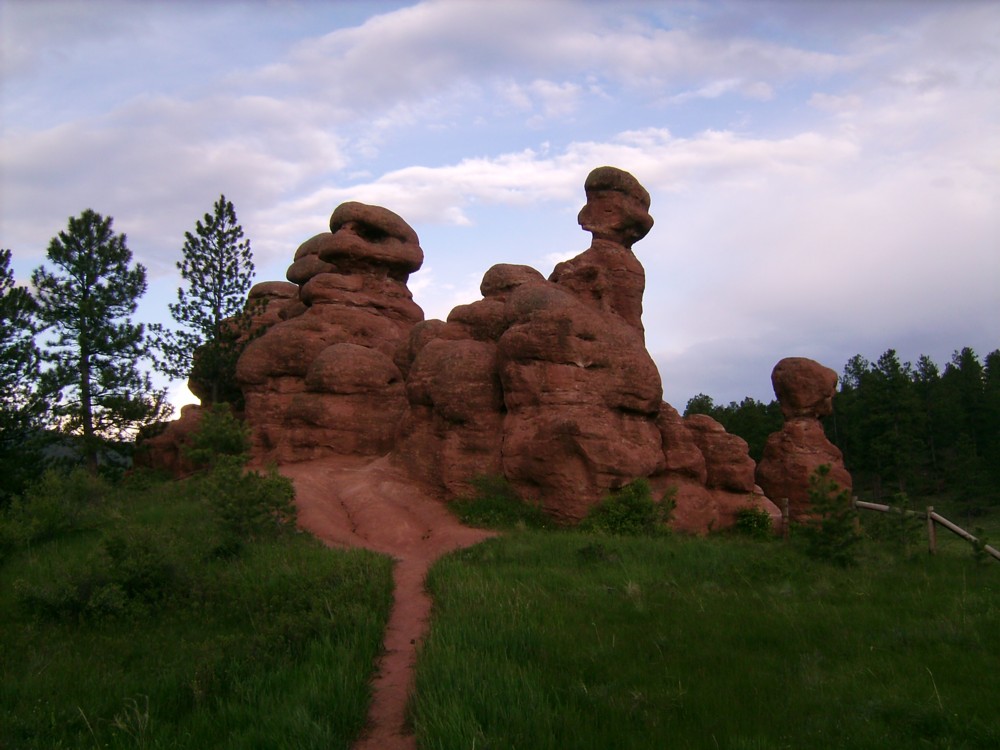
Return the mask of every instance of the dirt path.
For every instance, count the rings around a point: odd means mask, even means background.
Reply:
[[[343,458],[332,458],[283,466],[279,470],[295,482],[299,524],[331,546],[362,547],[392,556],[396,561],[394,569],[394,602],[384,639],[384,649],[373,684],[373,698],[368,717],[368,726],[354,750],[416,750],[415,739],[406,726],[405,711],[412,683],[416,649],[426,630],[432,602],[424,589],[425,576],[432,562],[448,551],[480,542],[492,534],[460,525],[440,501],[420,491],[404,473],[394,468],[386,458],[371,461]]]

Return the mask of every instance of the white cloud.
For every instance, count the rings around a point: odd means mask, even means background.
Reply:
[[[281,278],[297,244],[326,228],[330,211],[345,199],[386,205],[426,236],[427,265],[410,287],[435,315],[479,296],[467,256],[484,266],[531,257],[553,264],[575,240],[552,242],[537,222],[575,228],[584,177],[595,165],[612,164],[633,172],[653,195],[654,232],[635,249],[647,269],[646,328],[668,384],[685,359],[692,383],[700,370],[711,383],[737,382],[778,354],[835,352],[862,339],[876,347],[951,333],[954,347],[996,338],[997,298],[1000,186],[1000,13],[994,3],[795,4],[501,3],[434,1],[381,13],[344,27],[339,14],[360,13],[338,4],[127,4],[63,4],[49,22],[35,4],[4,4],[4,114],[0,136],[0,230],[4,246],[34,264],[65,220],[88,206],[114,217],[138,257],[165,280],[171,272],[184,234],[222,191],[233,200],[265,278]],[[220,27],[234,29],[217,50],[206,43]]]

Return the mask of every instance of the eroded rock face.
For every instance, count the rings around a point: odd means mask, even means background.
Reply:
[[[603,312],[617,315],[637,331],[642,332],[642,301],[645,285],[644,269],[631,250],[633,244],[643,238],[653,226],[653,220],[648,211],[650,203],[649,194],[632,175],[612,167],[601,167],[592,171],[585,183],[587,202],[579,214],[578,221],[584,230],[593,233],[591,248],[571,260],[559,263],[548,279],[572,292],[577,298]]]
[[[167,423],[163,431],[152,437],[143,437],[139,440],[134,460],[136,466],[164,471],[176,477],[183,477],[192,473],[194,468],[184,455],[183,449],[188,443],[191,435],[199,428],[204,411],[200,406],[190,404],[182,407],[179,418]]]
[[[331,454],[382,455],[393,448],[396,428],[406,408],[404,376],[395,363],[397,349],[423,315],[405,284],[409,275],[422,265],[423,255],[415,232],[396,214],[384,208],[357,203],[339,205],[330,219],[331,233],[314,236],[299,248],[286,276],[297,286],[297,301],[266,333],[250,343],[238,363],[237,375],[246,403],[246,420],[251,429],[254,451],[259,457],[284,463]]]
[[[810,513],[809,478],[819,466],[825,464],[831,467],[830,478],[843,489],[852,489],[852,479],[844,464],[841,451],[827,439],[819,417],[832,414],[832,402],[838,377],[834,371],[812,360],[804,358],[787,358],[780,361],[772,372],[772,384],[786,420],[781,430],[769,436],[756,471],[756,481],[768,496],[778,503],[788,498],[790,519],[801,520]]]
[[[664,462],[656,419],[663,394],[657,370],[643,345],[641,333],[614,315],[604,315],[555,284],[534,284],[522,286],[506,300],[509,326],[499,341],[500,376],[506,408],[503,459],[504,474],[527,496],[537,499],[552,514],[572,521],[580,518],[611,489],[657,471]]]
[[[720,523],[720,508],[746,503],[754,491],[766,503],[753,481],[754,467],[743,441],[725,433],[716,422],[709,436],[696,424],[688,426],[662,399],[660,376],[644,345],[641,315],[645,273],[630,248],[652,227],[648,194],[630,174],[608,167],[595,169],[586,182],[587,205],[580,211],[579,224],[593,235],[591,246],[577,257],[558,265],[547,280],[531,267],[502,264],[489,269],[480,285],[484,299],[454,308],[444,324],[422,323],[413,330],[401,368],[406,371],[409,408],[395,453],[413,473],[454,495],[465,490],[475,474],[502,473],[524,497],[540,502],[549,513],[566,521],[578,520],[610,491],[638,477],[655,477],[661,486],[676,485],[684,528],[698,532]]]
[[[527,265],[498,264],[485,272],[481,299],[453,308],[446,321],[424,320],[405,283],[424,258],[415,231],[391,210],[359,203],[344,203],[332,213],[329,233],[318,234],[300,245],[287,272],[288,283],[259,284],[250,297],[263,300],[261,322],[268,330],[248,345],[236,368],[256,458],[286,463],[328,455],[391,456],[418,482],[448,497],[467,491],[475,475],[503,474],[525,498],[539,502],[556,518],[576,522],[611,490],[644,476],[658,494],[675,493],[675,528],[698,533],[731,525],[739,507],[756,506],[779,515],[755,481],[755,467],[744,442],[707,416],[682,417],[663,400],[660,376],[644,344],[642,313],[645,274],[631,247],[652,229],[649,194],[630,173],[602,166],[588,175],[579,223],[592,236],[589,249],[556,266],[548,278]],[[785,367],[775,380],[796,419],[821,413],[829,401],[822,378],[803,367]]]

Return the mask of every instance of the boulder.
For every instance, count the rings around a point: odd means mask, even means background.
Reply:
[[[184,448],[188,443],[191,435],[199,428],[204,411],[199,405],[190,404],[182,407],[179,418],[168,422],[159,433],[151,436],[141,434],[137,440],[134,462],[136,466],[162,471],[176,477],[183,477],[192,473],[194,468],[184,455]]]
[[[781,360],[772,370],[772,383],[786,421],[781,430],[769,436],[756,471],[756,481],[766,494],[779,504],[788,499],[790,520],[802,520],[810,515],[809,479],[820,465],[830,465],[830,478],[842,489],[852,490],[852,479],[844,464],[841,451],[828,440],[819,418],[831,413],[837,379],[836,372],[812,360],[796,357]]]
[[[786,420],[800,417],[817,418],[830,415],[833,410],[832,402],[838,379],[836,372],[813,360],[801,357],[784,358],[776,364],[771,373],[772,386]]]
[[[694,414],[684,418],[684,422],[705,459],[706,471],[705,483],[708,488],[726,490],[737,493],[752,493],[755,485],[755,464],[749,455],[748,444],[740,437],[727,433],[721,424],[709,416],[702,414]]]

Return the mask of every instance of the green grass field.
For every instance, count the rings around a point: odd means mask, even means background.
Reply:
[[[794,544],[722,536],[706,539],[676,537],[630,538],[524,530],[448,556],[433,568],[428,584],[436,600],[431,632],[420,654],[412,716],[421,748],[916,748],[1000,748],[1000,563],[977,563],[966,545],[960,554],[889,553],[885,545],[863,547],[859,565],[844,569],[808,559]]]
[[[852,568],[809,559],[800,543],[723,534],[704,539],[658,533],[637,537],[532,528],[536,509],[496,507],[462,509],[509,528],[506,536],[453,554],[436,563],[427,582],[435,600],[431,631],[420,652],[411,715],[420,748],[946,748],[1000,748],[1000,566],[942,530],[937,557],[927,556],[922,523],[869,513],[861,516],[867,534]],[[370,696],[369,683],[391,600],[391,561],[371,553],[330,551],[307,535],[269,525],[288,490],[275,478],[238,479],[226,473],[178,484],[133,479],[114,487],[78,476],[45,483],[27,505],[0,514],[0,748],[348,748],[363,726]],[[998,515],[966,519],[944,502],[942,512],[992,540],[1000,538]]]
[[[110,488],[71,525],[28,544],[12,542],[8,532],[0,576],[0,748],[347,748],[363,727],[370,697],[369,681],[391,602],[391,561],[364,551],[331,551],[303,533],[262,534],[248,540],[235,537],[216,521],[194,483]]]

